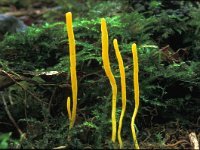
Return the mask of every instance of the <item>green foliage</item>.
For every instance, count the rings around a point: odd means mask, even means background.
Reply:
[[[119,68],[116,59],[112,42],[114,38],[118,39],[120,49],[124,62],[126,72],[127,88],[127,106],[126,115],[124,119],[122,134],[126,144],[127,148],[131,147],[130,127],[130,122],[134,107],[133,74],[133,63],[131,49],[131,44],[135,42],[138,46],[139,62],[140,106],[139,113],[136,123],[139,134],[146,127],[150,126],[153,121],[161,123],[174,120],[178,117],[185,121],[186,119],[193,121],[200,115],[199,107],[200,74],[199,70],[200,64],[199,41],[200,37],[199,28],[199,4],[197,9],[191,2],[175,2],[173,6],[175,9],[169,7],[170,2],[154,0],[148,1],[127,1],[116,0],[114,1],[78,1],[66,0],[68,1],[59,0],[55,2],[61,5],[59,10],[53,13],[58,16],[64,18],[64,13],[68,11],[73,11],[73,24],[76,42],[77,58],[78,96],[77,118],[76,125],[72,130],[68,130],[68,123],[66,108],[66,97],[71,95],[69,64],[69,51],[67,35],[64,22],[53,23],[47,23],[41,26],[34,25],[30,27],[24,32],[6,36],[0,44],[0,66],[3,70],[25,76],[28,71],[27,77],[3,90],[2,93],[8,105],[9,110],[19,125],[27,134],[27,139],[20,143],[22,148],[51,148],[63,145],[67,148],[115,148],[116,145],[110,144],[111,134],[111,88],[102,66],[101,51],[101,32],[100,27],[101,17],[105,17],[107,22],[109,37],[109,44],[111,67],[118,84],[117,115],[118,120],[121,109],[121,100]],[[187,48],[190,57],[175,63],[168,60],[163,57],[164,52],[160,48],[169,44],[174,53],[181,48]],[[156,133],[154,139],[158,143],[163,146],[165,142],[160,133]],[[3,107],[0,107],[0,116],[6,123],[8,119]],[[58,71],[57,75],[37,75],[39,71],[40,73],[49,71]],[[55,22],[56,17],[52,17],[48,22]],[[4,140],[3,145],[8,147],[7,142],[9,140]],[[7,134],[3,139],[10,138]],[[44,18],[51,14],[47,13]],[[3,106],[1,100],[0,105]]]
[[[192,59],[196,61],[198,61],[200,58],[200,54],[199,50],[200,48],[199,44],[200,44],[199,38],[200,34],[200,27],[199,22],[200,24],[200,19],[198,14],[200,13],[199,9],[198,9],[200,6],[198,3],[198,8],[190,8],[193,10],[191,11],[190,11],[189,15],[191,19],[188,22],[188,28],[186,32],[186,38],[184,40],[185,43],[189,43],[190,45],[191,59]]]
[[[16,148],[18,148],[19,142],[19,140],[15,140],[11,138],[12,133],[10,132],[8,133],[1,133],[0,138],[0,149]]]
[[[66,145],[66,146],[71,143],[67,143],[67,136],[69,131],[66,130],[68,129],[67,126],[66,119],[60,118],[53,119],[53,118],[46,116],[44,116],[44,120],[42,121],[37,120],[33,118],[34,119],[24,119],[26,120],[21,119],[20,121],[22,122],[26,122],[27,124],[27,133],[28,139],[23,141],[21,144],[22,147],[25,148],[29,149],[33,147],[36,148],[40,148],[40,149],[57,147],[61,145]],[[56,121],[56,125],[55,123]]]
[[[19,33],[12,35],[8,35],[0,44],[1,54],[0,59],[4,60],[9,61],[9,66],[11,69],[18,70],[34,70],[37,68],[45,68],[52,65],[56,64],[57,59],[61,57],[61,55],[65,54],[65,51],[62,51],[63,41],[66,42],[65,35],[61,29],[62,26],[63,28],[63,24],[57,23],[56,24],[49,25],[51,24],[46,24],[40,28],[32,26],[27,31],[23,33]]]
[[[157,133],[156,135],[155,133],[156,142],[160,145],[162,146],[165,145],[165,140],[163,138],[161,133]]]
[[[7,149],[8,147],[8,141],[11,135],[11,133],[6,133],[8,134],[1,134],[0,139],[0,148],[3,149]]]

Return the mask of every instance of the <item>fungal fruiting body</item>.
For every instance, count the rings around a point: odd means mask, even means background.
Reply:
[[[70,122],[70,124],[69,128],[72,128],[74,125],[76,117],[77,99],[77,84],[76,67],[76,55],[75,42],[73,30],[72,21],[72,14],[73,13],[70,12],[66,13],[66,25],[68,37],[69,42],[69,46],[70,62],[70,66],[71,80],[72,94],[73,104],[72,108],[72,112],[71,113],[70,104],[70,97],[68,97],[67,102],[67,109]]]
[[[70,99],[70,97],[68,97],[67,100],[67,107],[68,117],[71,122],[71,111],[70,106],[71,108],[70,102],[71,104]]]
[[[110,82],[112,89],[112,112],[111,116],[112,122],[112,141],[115,142],[116,140],[116,103],[117,91],[117,87],[115,79],[113,74],[112,73],[110,66],[110,64],[108,50],[109,45],[108,40],[108,33],[106,25],[106,21],[103,17],[101,20],[101,24],[102,40],[102,57],[104,69],[107,76]]]
[[[114,39],[113,42],[115,51],[119,66],[120,73],[121,79],[121,86],[122,102],[122,109],[119,121],[118,134],[118,139],[120,146],[121,149],[123,147],[123,143],[121,138],[121,134],[123,119],[125,113],[126,107],[126,86],[125,71],[123,63],[123,60],[119,50],[117,39]]]
[[[131,126],[132,134],[134,142],[135,148],[138,149],[139,149],[139,146],[137,140],[135,129],[134,127],[135,121],[136,116],[138,111],[139,105],[139,90],[138,75],[138,58],[136,44],[134,44],[136,43],[132,44],[132,48],[133,60],[134,72],[133,70],[134,84],[134,94],[135,102],[135,106],[131,122]]]

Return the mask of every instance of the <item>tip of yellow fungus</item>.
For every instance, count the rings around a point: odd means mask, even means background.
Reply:
[[[67,12],[66,15],[70,15],[71,17],[72,13],[71,12]]]
[[[104,27],[106,25],[106,21],[105,18],[103,18],[101,19],[101,23]]]
[[[115,44],[117,44],[117,39],[114,39],[113,42]]]
[[[103,19],[102,17],[101,22],[105,22],[106,21],[104,17]]]
[[[132,45],[133,48],[136,48],[136,44],[134,42]]]
[[[70,102],[70,97],[68,97],[67,100],[67,109],[69,120],[71,120],[71,115]]]
[[[72,13],[70,12],[68,12],[65,14],[66,18],[66,23],[70,23],[70,20],[72,20]]]

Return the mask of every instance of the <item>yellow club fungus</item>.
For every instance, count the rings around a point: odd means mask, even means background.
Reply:
[[[71,122],[71,111],[70,106],[71,108],[70,102],[71,104],[70,100],[70,97],[68,97],[67,100],[67,110],[69,119]]]
[[[77,99],[77,84],[76,67],[76,55],[75,42],[73,30],[72,21],[72,14],[73,13],[70,12],[66,13],[66,26],[68,35],[69,45],[70,63],[71,82],[72,88],[72,97],[73,101],[72,112],[71,114],[70,103],[70,97],[68,97],[67,102],[67,109],[70,122],[70,124],[69,128],[72,128],[74,125],[76,118]]]
[[[133,45],[132,43],[132,50],[133,58],[134,74],[133,72],[134,80],[134,90],[135,102],[135,106],[131,122],[131,126],[132,134],[134,142],[135,148],[138,149],[139,149],[139,146],[137,140],[134,124],[135,124],[135,119],[138,111],[139,105],[139,90],[138,75],[138,61],[137,50],[135,42]]]
[[[117,40],[115,38],[113,41],[114,47],[118,62],[119,66],[120,73],[121,79],[121,85],[122,101],[122,111],[120,117],[118,131],[118,139],[120,146],[120,150],[123,146],[123,143],[121,137],[121,133],[123,118],[125,113],[126,107],[126,86],[125,71],[123,63],[123,60],[120,53]]]
[[[113,74],[112,73],[110,66],[109,56],[108,51],[109,47],[108,38],[108,34],[106,25],[106,21],[103,17],[101,20],[101,24],[102,40],[102,58],[105,71],[106,74],[110,82],[112,89],[112,112],[111,116],[112,122],[112,141],[115,142],[116,140],[116,103],[117,91],[117,87],[115,79]]]

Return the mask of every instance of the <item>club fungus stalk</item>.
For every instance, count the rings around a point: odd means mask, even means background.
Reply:
[[[118,131],[118,140],[120,145],[120,149],[123,148],[123,143],[121,137],[121,133],[123,118],[125,113],[126,107],[126,86],[125,71],[123,63],[123,60],[119,50],[117,39],[114,39],[113,41],[114,47],[118,62],[119,66],[120,73],[121,79],[121,85],[122,101],[122,109],[119,122]]]
[[[112,112],[111,116],[112,122],[112,140],[114,144],[116,140],[116,103],[117,91],[117,87],[115,79],[113,74],[112,73],[110,65],[108,50],[109,45],[108,42],[108,33],[106,25],[106,21],[103,17],[101,20],[101,24],[102,40],[102,58],[105,72],[110,82],[112,89]]]
[[[133,45],[132,43],[132,47],[133,61],[134,71],[133,75],[134,77],[134,92],[135,102],[135,106],[131,122],[131,127],[133,139],[135,148],[138,149],[139,149],[139,146],[137,140],[135,129],[134,127],[135,121],[136,116],[138,111],[139,105],[139,90],[138,75],[138,61],[137,50],[135,42]]]
[[[67,110],[69,119],[71,122],[71,111],[70,106],[71,108],[70,104],[71,102],[70,101],[70,97],[68,97],[67,100]]]
[[[70,68],[71,78],[72,94],[73,104],[72,108],[72,112],[71,114],[70,103],[70,97],[68,97],[67,102],[67,109],[70,122],[70,124],[69,128],[71,129],[74,125],[76,117],[77,99],[77,84],[76,67],[76,55],[75,42],[73,30],[72,21],[72,14],[73,13],[70,12],[66,13],[66,25],[68,37],[69,42],[69,46],[70,62]]]

